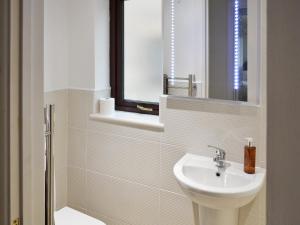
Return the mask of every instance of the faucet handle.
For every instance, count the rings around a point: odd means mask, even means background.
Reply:
[[[225,150],[216,146],[210,145],[208,145],[208,147],[215,150],[216,152],[216,158],[215,156],[214,161],[220,160],[224,160],[226,155],[226,154]]]

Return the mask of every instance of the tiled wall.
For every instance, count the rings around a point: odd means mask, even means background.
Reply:
[[[193,225],[192,205],[189,199],[185,197],[176,182],[172,173],[174,163],[187,152],[210,156],[214,153],[206,149],[208,144],[218,144],[227,150],[229,160],[243,162],[243,154],[244,138],[250,136],[255,138],[258,149],[258,164],[265,165],[265,154],[260,145],[260,120],[260,115],[239,115],[165,109],[164,114],[165,132],[161,133],[108,124],[97,121],[91,121],[88,117],[89,113],[95,110],[95,101],[100,94],[87,91],[69,90],[68,97],[68,164],[68,205],[81,210],[105,222],[109,225]],[[265,225],[265,187],[254,202],[240,210],[240,225]]]

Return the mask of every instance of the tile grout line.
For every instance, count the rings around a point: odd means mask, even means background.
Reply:
[[[168,190],[158,187],[152,186],[148,186],[150,185],[140,183],[135,181],[128,180],[124,178],[116,177],[111,175],[105,174],[95,171],[94,171],[87,169],[86,171],[89,173],[95,174],[95,175],[107,177],[117,181],[119,181],[131,184],[141,186],[145,188],[153,190],[158,191],[164,192],[179,196],[183,197],[187,197],[185,195]],[[77,167],[72,167],[75,168]],[[78,169],[80,169],[79,167]]]
[[[86,202],[88,202],[87,198],[88,199],[87,193],[86,189],[87,191],[87,133],[86,129],[84,134],[85,136],[85,145],[84,149],[85,148],[84,156],[85,160],[84,158],[85,162],[84,167],[85,180],[84,193],[85,205],[88,211],[88,203]]]

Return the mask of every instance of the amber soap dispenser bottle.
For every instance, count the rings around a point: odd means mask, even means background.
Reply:
[[[244,172],[248,174],[253,174],[255,173],[256,155],[256,148],[253,143],[253,138],[249,138],[251,137],[247,138],[246,139],[248,143],[244,148]]]

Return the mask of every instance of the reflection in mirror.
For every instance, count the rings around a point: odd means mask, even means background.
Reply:
[[[164,18],[164,30],[165,42],[170,43],[164,49],[164,93],[181,96],[186,96],[204,98],[210,98],[258,103],[259,95],[258,91],[259,81],[259,0],[170,0],[169,3],[164,5],[164,11],[166,16]],[[188,79],[192,73],[193,77],[193,83]]]
[[[205,97],[205,89],[202,88],[205,75],[205,20],[205,0],[170,0],[168,1],[164,1],[164,44],[164,92],[165,94],[174,95],[200,97]],[[192,76],[193,81],[192,86],[190,80]]]
[[[208,42],[208,61],[209,65],[208,72],[209,76],[208,77],[208,94],[209,98],[213,98],[231,100],[247,101],[247,0],[208,0]]]

